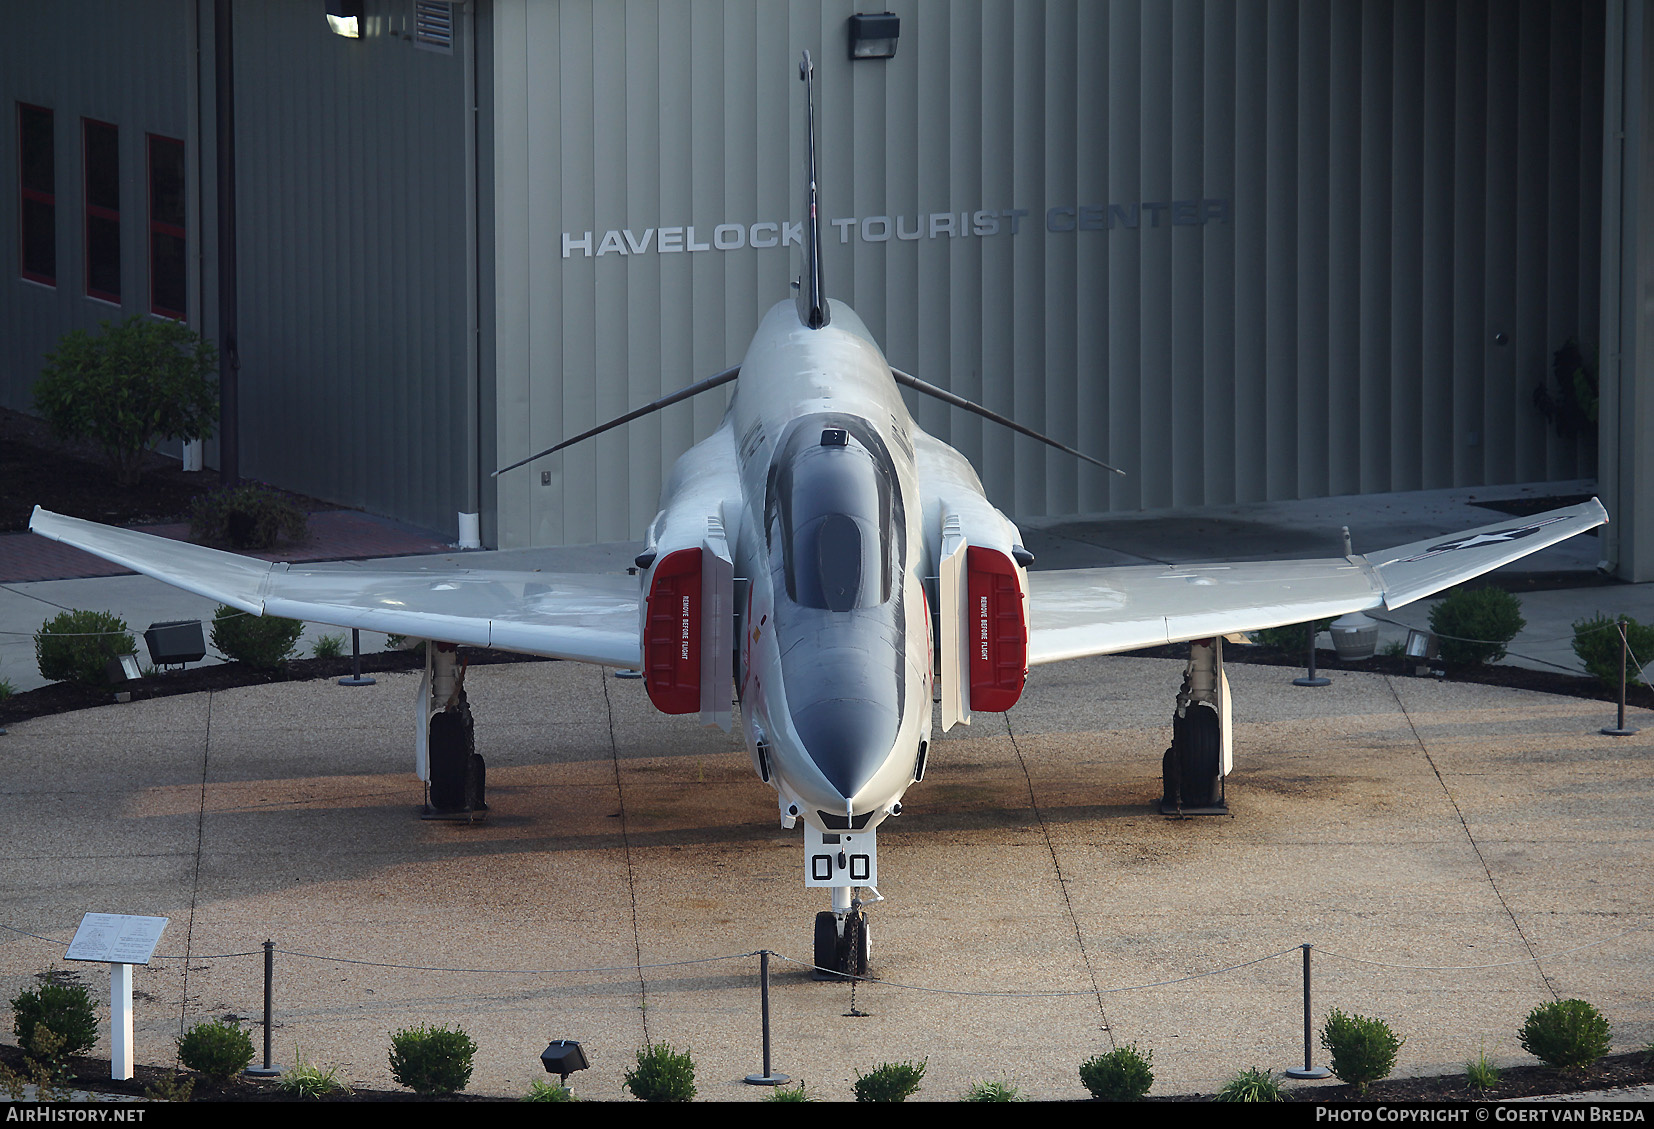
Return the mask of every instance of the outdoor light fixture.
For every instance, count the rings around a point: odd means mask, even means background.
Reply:
[[[566,1085],[568,1075],[576,1071],[588,1068],[589,1063],[579,1042],[568,1040],[557,1040],[550,1043],[540,1057],[546,1072],[560,1075],[563,1084]]]
[[[849,39],[849,52],[851,60],[870,59],[888,59],[894,56],[897,50],[900,18],[891,12],[880,14],[858,14],[850,16]]]
[[[326,16],[331,32],[343,37],[355,39],[360,37],[360,26],[364,9],[364,0],[325,0]]]
[[[106,675],[111,683],[117,684],[142,677],[142,671],[138,657],[134,652],[111,657],[106,664]]]
[[[1419,660],[1424,660],[1434,657],[1436,648],[1434,636],[1429,632],[1416,629],[1410,629],[1404,652],[1407,657]]]
[[[206,650],[202,624],[200,620],[153,622],[143,634],[153,665],[163,667],[185,664],[203,660]]]

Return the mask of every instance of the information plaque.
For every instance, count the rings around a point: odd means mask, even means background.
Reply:
[[[94,913],[86,913],[66,953],[66,959],[110,963],[148,965],[169,918],[155,917]]]

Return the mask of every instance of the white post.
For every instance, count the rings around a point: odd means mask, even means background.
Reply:
[[[133,965],[121,963],[110,963],[111,1075],[112,1080],[130,1080],[133,1076]]]

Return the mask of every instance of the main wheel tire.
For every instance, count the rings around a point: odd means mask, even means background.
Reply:
[[[836,917],[832,911],[823,911],[816,914],[814,930],[814,963],[819,969],[829,973],[839,971],[839,945],[840,941]]]
[[[1217,711],[1202,705],[1191,705],[1181,727],[1181,793],[1183,805],[1187,807],[1209,807],[1219,805],[1224,801],[1221,764],[1221,724]]]
[[[855,974],[859,976],[865,976],[869,974],[871,954],[870,926],[865,913],[858,914],[857,945],[855,964]]]

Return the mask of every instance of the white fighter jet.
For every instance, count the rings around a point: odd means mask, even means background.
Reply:
[[[415,766],[438,808],[482,808],[478,771],[454,646],[487,647],[641,670],[654,706],[728,728],[738,704],[756,774],[777,792],[782,826],[805,825],[805,883],[831,890],[832,907],[815,917],[815,963],[829,973],[865,974],[870,944],[863,901],[877,898],[876,830],[923,775],[938,701],[942,729],[1015,705],[1031,665],[1182,641],[1192,644],[1163,765],[1166,806],[1175,811],[1221,808],[1231,755],[1222,635],[1367,610],[1396,608],[1605,522],[1598,501],[1364,555],[1282,562],[1121,567],[1032,572],[1017,526],[991,504],[967,459],[914,424],[898,390],[901,385],[1018,426],[892,368],[853,309],[826,297],[816,208],[814,102],[810,98],[804,265],[795,295],[765,315],[740,365],[550,449],[560,448],[701,391],[736,383],[720,428],[677,460],[632,577],[275,564],[35,510],[32,530],[240,610],[429,639]]]

